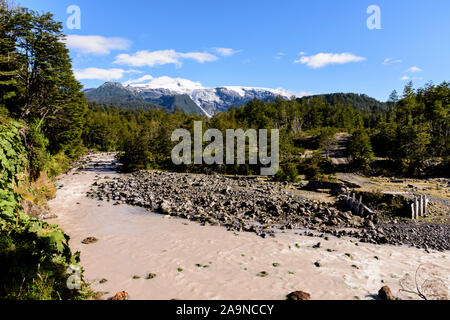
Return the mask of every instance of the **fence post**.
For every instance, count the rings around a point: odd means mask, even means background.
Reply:
[[[359,204],[357,210],[357,214],[359,214],[361,209],[363,205],[362,200],[362,195],[360,195],[359,200]]]
[[[419,203],[417,197],[415,199],[415,214],[417,220],[419,216]]]

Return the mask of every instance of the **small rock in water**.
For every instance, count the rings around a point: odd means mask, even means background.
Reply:
[[[94,237],[89,237],[87,238],[86,238],[80,243],[85,244],[92,244],[98,242],[98,239]]]
[[[287,300],[297,301],[298,300],[310,300],[311,296],[310,294],[302,291],[296,291],[287,295]]]
[[[265,271],[263,271],[259,273],[258,272],[257,276],[262,277],[267,277],[269,274]]]
[[[353,256],[349,253],[345,253],[345,254],[350,260],[354,260]]]

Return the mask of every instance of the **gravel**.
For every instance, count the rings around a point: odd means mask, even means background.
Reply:
[[[116,205],[125,204],[143,207],[153,212],[193,220],[205,225],[221,225],[232,231],[245,232],[254,232],[262,237],[275,236],[276,232],[289,229],[303,229],[306,235],[323,237],[325,233],[339,237],[348,236],[357,238],[364,242],[381,244],[408,245],[427,249],[450,250],[449,224],[406,222],[393,224],[379,223],[375,215],[363,217],[356,216],[339,206],[335,206],[303,197],[284,188],[285,184],[259,180],[253,177],[228,177],[220,175],[187,174],[152,171],[140,171],[132,174],[123,174],[119,177],[101,182],[95,182],[86,196],[97,199],[111,201]]]

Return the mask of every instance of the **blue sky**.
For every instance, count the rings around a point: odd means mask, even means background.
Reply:
[[[144,77],[139,83],[153,80],[165,76],[200,82],[204,87],[225,86],[249,86],[286,89],[294,93],[312,93],[351,92],[364,93],[384,101],[393,89],[401,92],[407,81],[412,80],[417,88],[428,82],[439,83],[450,79],[450,1],[446,0],[370,0],[313,1],[285,0],[170,1],[130,0],[126,1],[86,0],[17,0],[23,7],[52,12],[58,20],[63,21],[76,75],[85,87],[96,87],[108,80],[124,83]],[[81,29],[68,29],[66,21],[70,15],[66,12],[69,5],[77,5],[81,11]],[[368,29],[366,21],[371,15],[366,12],[370,4],[380,7],[381,29]]]

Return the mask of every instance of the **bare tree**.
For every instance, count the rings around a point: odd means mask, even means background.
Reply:
[[[400,280],[400,284],[401,288],[399,292],[409,293],[417,296],[424,300],[448,300],[448,289],[445,283],[439,276],[439,272],[435,266],[429,265],[425,265],[421,264],[417,269],[414,276],[414,280],[408,273]]]

